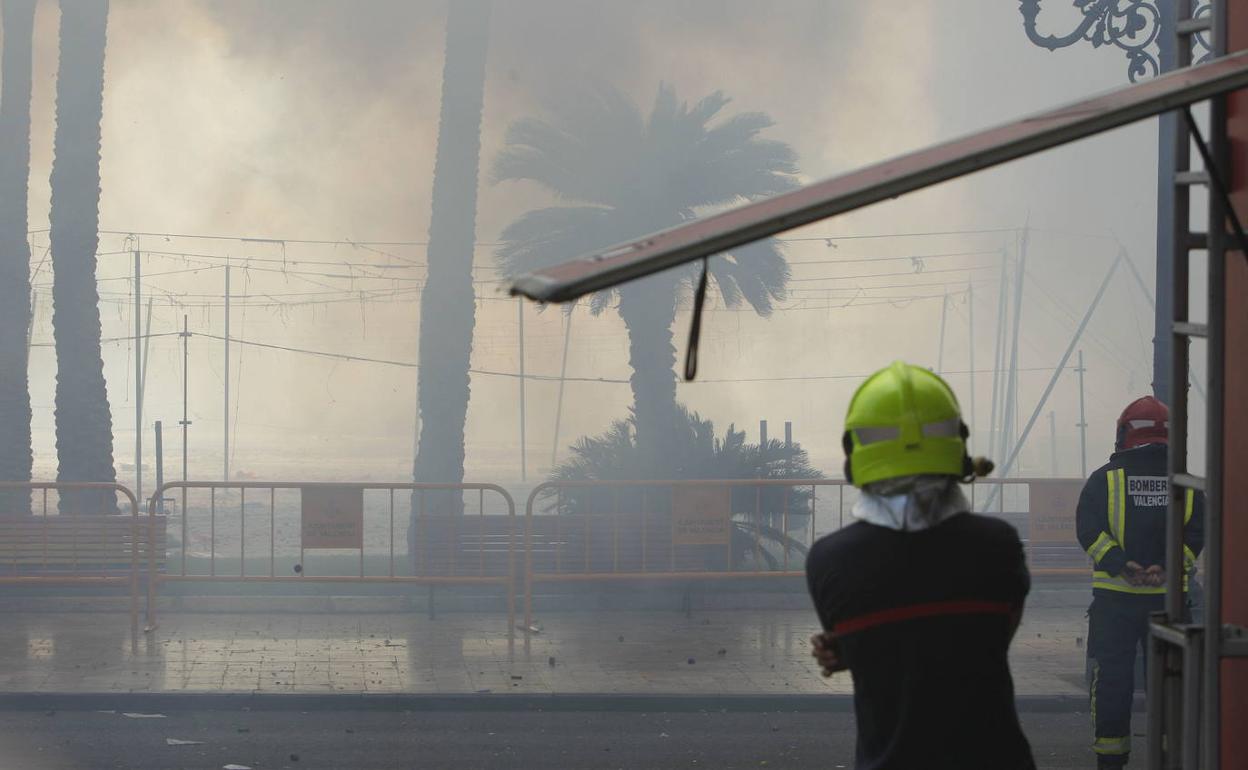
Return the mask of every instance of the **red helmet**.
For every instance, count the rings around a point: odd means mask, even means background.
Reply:
[[[1117,422],[1117,442],[1116,447],[1118,451],[1135,448],[1147,444],[1168,444],[1168,423],[1169,411],[1166,405],[1152,396],[1146,396],[1133,401],[1124,409]]]

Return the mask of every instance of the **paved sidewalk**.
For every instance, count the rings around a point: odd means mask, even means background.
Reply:
[[[446,613],[431,621],[423,614],[164,613],[158,629],[145,635],[136,654],[131,653],[125,614],[7,612],[0,628],[0,692],[174,692],[467,694],[478,693],[626,693],[656,695],[793,694],[850,693],[848,673],[826,680],[819,676],[809,655],[809,636],[816,630],[813,612],[794,610],[697,610],[691,618],[669,611],[543,613],[526,653],[523,634],[517,631],[514,649],[509,651],[505,614]],[[1019,696],[1083,696],[1085,606],[1074,591],[1049,598],[1035,593],[1010,655]]]

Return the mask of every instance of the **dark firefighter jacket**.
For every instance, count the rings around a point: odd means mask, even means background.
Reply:
[[[1127,561],[1133,561],[1146,568],[1153,565],[1165,566],[1165,535],[1169,490],[1167,471],[1167,446],[1160,444],[1149,445],[1113,453],[1108,463],[1091,474],[1081,492],[1076,515],[1077,535],[1081,545],[1094,562],[1093,593],[1165,594],[1165,586],[1131,586],[1122,574]],[[1184,499],[1184,589],[1203,544],[1203,497],[1187,489]]]
[[[1023,549],[1015,528],[1001,520],[962,512],[931,528],[913,532],[895,531],[860,520],[818,540],[807,555],[808,586],[823,628],[838,634],[839,653],[852,674],[857,728],[857,769],[864,770],[1034,770],[1035,764],[1018,720],[1007,652],[1015,623],[1031,584]]]

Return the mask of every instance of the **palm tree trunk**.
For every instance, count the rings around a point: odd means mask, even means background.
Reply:
[[[53,325],[58,366],[55,405],[58,482],[115,481],[112,451],[112,427],[100,345],[101,328],[96,277],[100,183],[100,145],[103,98],[103,76],[108,0],[91,0],[87,2],[62,2],[53,168],[51,174],[50,240],[53,266]],[[114,494],[81,493],[60,495],[60,511],[88,514],[115,513],[117,508]]]
[[[449,4],[445,48],[442,99],[432,194],[432,210],[427,258],[428,274],[421,298],[418,398],[420,434],[413,472],[415,482],[459,484],[463,482],[465,450],[464,430],[470,391],[469,366],[475,317],[475,293],[472,281],[481,124],[490,9],[490,0],[452,0]],[[462,513],[462,494],[429,495],[426,501],[430,513]],[[409,544],[415,544],[417,505],[413,505]]]
[[[3,26],[3,57],[0,61],[0,235],[0,481],[31,481],[33,459],[31,439],[31,403],[29,394],[27,332],[31,321],[28,228],[28,185],[30,165],[30,144],[33,22],[36,0],[4,0],[0,10]],[[30,514],[30,494],[0,491],[0,517]]]
[[[636,442],[644,461],[644,473],[652,478],[662,478],[664,469],[670,466],[672,443],[669,439],[676,415],[676,349],[673,343],[672,326],[674,322],[677,284],[671,277],[661,275],[631,283],[620,290],[619,312],[628,330],[632,387],[637,428]]]

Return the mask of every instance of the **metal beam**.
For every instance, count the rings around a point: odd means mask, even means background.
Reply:
[[[740,246],[791,229],[1061,145],[1221,94],[1248,86],[1248,52],[1242,52],[1198,66],[1186,68],[1017,121],[992,128],[789,192],[665,230],[585,257],[515,278],[510,291],[542,302],[562,302]]]

